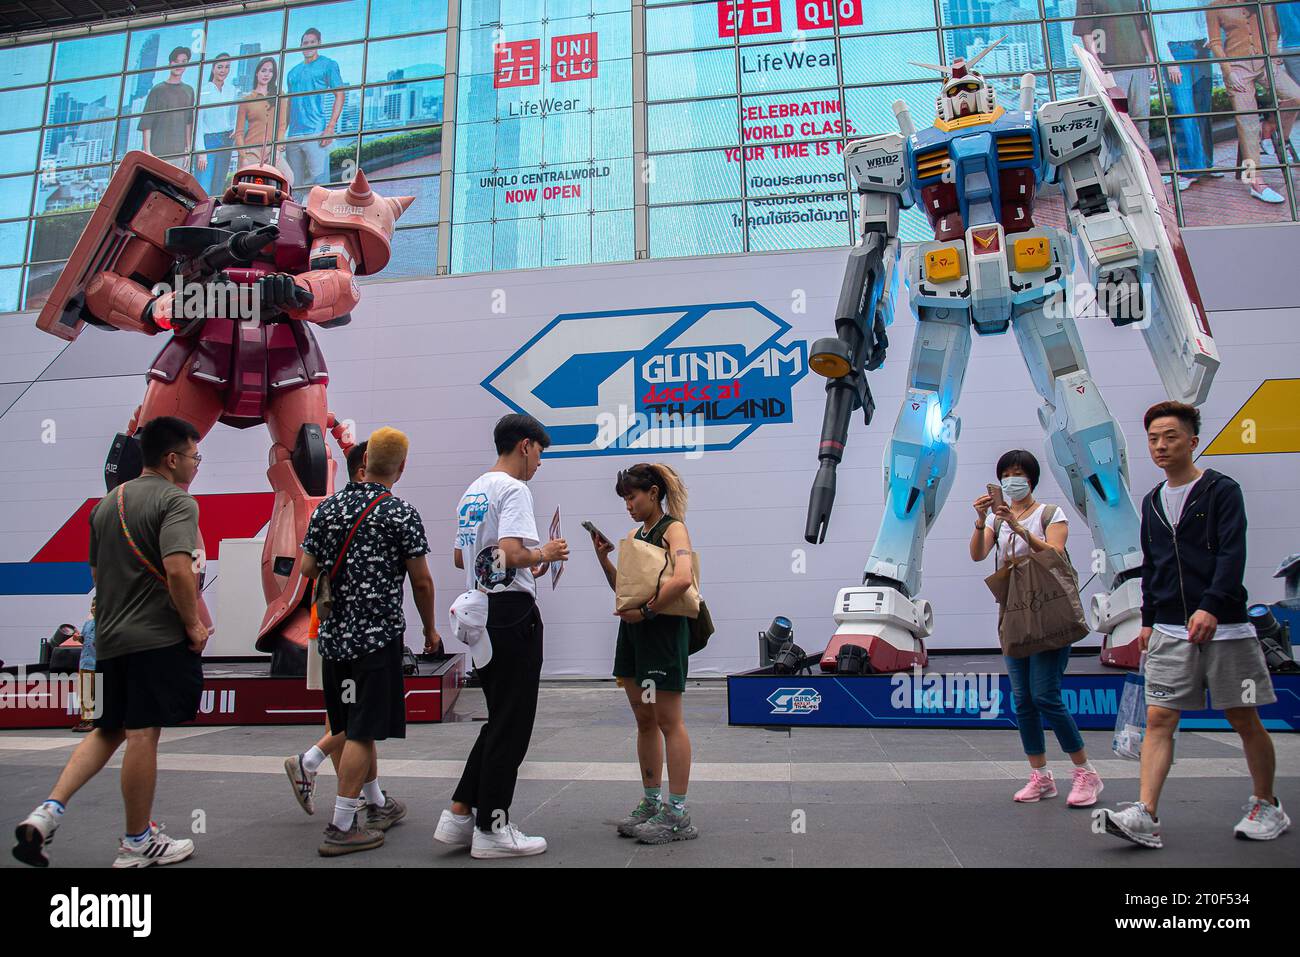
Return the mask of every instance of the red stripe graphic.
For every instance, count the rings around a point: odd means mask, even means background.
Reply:
[[[207,551],[207,560],[218,560],[219,542],[225,538],[250,538],[269,522],[275,493],[269,492],[206,494],[196,495],[200,511],[200,528]],[[30,561],[35,562],[87,562],[89,543],[89,515],[99,498],[86,499]]]

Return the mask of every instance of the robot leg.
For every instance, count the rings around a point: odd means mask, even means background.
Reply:
[[[821,666],[824,671],[835,670],[839,649],[848,643],[866,648],[872,669],[881,672],[906,670],[928,661],[923,640],[932,632],[933,614],[928,601],[914,598],[920,587],[924,541],[952,486],[956,462],[954,446],[960,430],[960,421],[954,414],[972,345],[968,312],[922,307],[910,361],[909,384],[884,460],[884,511],[879,531],[864,571],[863,584],[839,590],[833,615],[838,627],[823,656]]]
[[[267,477],[276,494],[262,558],[262,578],[267,607],[255,646],[259,652],[276,652],[281,642],[305,652],[310,615],[309,602],[310,582],[302,573],[301,544],[311,515],[319,502],[334,492],[334,462],[324,438],[329,417],[323,384],[297,389],[271,398],[266,418],[273,440]]]
[[[1092,597],[1089,626],[1103,635],[1102,662],[1121,667],[1138,666],[1137,632],[1140,628],[1141,568],[1140,522],[1130,495],[1126,441],[1119,425],[1109,411],[1089,373],[1073,316],[1068,313],[1063,295],[1052,299],[1016,306],[1014,323],[1016,334],[1033,382],[1044,402],[1037,415],[1044,430],[1048,465],[1087,523],[1096,547],[1089,563],[1090,571],[1100,576],[1108,590]]]
[[[111,491],[119,485],[140,475],[143,467],[142,454],[137,434],[144,424],[159,416],[172,416],[193,424],[200,434],[200,439],[205,438],[222,413],[221,396],[210,386],[181,375],[171,382],[153,378],[149,379],[144,398],[131,417],[125,432],[115,435],[104,468],[106,491]]]
[[[183,375],[171,382],[150,378],[143,401],[133,414],[126,431],[115,436],[105,463],[105,490],[110,492],[118,486],[140,475],[143,468],[142,448],[137,434],[144,424],[159,416],[174,416],[194,425],[203,439],[220,417],[222,406],[221,397],[209,386]],[[202,558],[197,574],[199,614],[202,622],[212,631],[213,619],[203,597],[206,560],[205,542],[200,530],[197,546]]]

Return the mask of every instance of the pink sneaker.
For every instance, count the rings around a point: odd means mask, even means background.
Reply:
[[[1055,798],[1058,793],[1051,770],[1033,769],[1028,783],[1014,795],[1014,801],[1022,803],[1033,803],[1046,798]]]
[[[1089,807],[1095,804],[1104,787],[1103,783],[1097,773],[1078,766],[1073,769],[1073,781],[1071,791],[1067,798],[1067,805],[1071,807]]]

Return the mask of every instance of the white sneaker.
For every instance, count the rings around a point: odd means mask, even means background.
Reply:
[[[545,838],[525,836],[514,824],[508,824],[498,831],[486,832],[475,827],[472,837],[471,856],[477,859],[484,859],[529,856],[543,853],[548,849]]]
[[[120,841],[118,854],[112,866],[116,868],[136,868],[177,863],[190,857],[194,851],[194,843],[188,839],[173,839],[164,833],[161,825],[151,823],[151,834],[149,840],[138,846],[129,843],[124,839]]]
[[[13,856],[21,862],[38,867],[48,867],[50,862],[46,850],[53,840],[54,834],[59,824],[55,814],[42,804],[33,810],[17,827],[15,831],[16,844],[13,849]]]
[[[1285,202],[1284,198],[1268,186],[1264,186],[1261,190],[1257,191],[1253,187],[1250,191],[1250,196],[1260,201],[1273,204],[1280,204]]]
[[[1279,803],[1275,806],[1252,795],[1249,801],[1243,808],[1245,815],[1234,828],[1235,837],[1254,840],[1269,840],[1276,839],[1290,827],[1291,822]]]
[[[435,841],[454,846],[471,847],[474,841],[475,823],[472,814],[466,822],[457,821],[455,816],[451,810],[443,809],[434,836]]]
[[[1121,803],[1119,811],[1103,810],[1106,819],[1105,832],[1144,847],[1157,849],[1163,847],[1160,824],[1153,819],[1145,805],[1140,802],[1133,803]]]

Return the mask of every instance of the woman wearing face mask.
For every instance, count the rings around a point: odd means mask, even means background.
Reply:
[[[629,815],[617,824],[619,834],[651,845],[697,838],[698,830],[692,823],[685,803],[691,763],[691,745],[683,719],[682,700],[688,668],[689,624],[685,616],[658,614],[656,607],[666,607],[686,592],[692,583],[692,546],[683,520],[687,502],[687,490],[675,470],[666,465],[641,463],[619,473],[614,491],[623,498],[630,517],[641,525],[634,531],[637,538],[670,551],[675,558],[671,577],[661,583],[659,593],[640,609],[621,613],[613,672],[625,690],[637,723],[637,750],[645,796]],[[612,590],[616,583],[616,567],[609,559],[615,545],[591,533],[598,559]],[[661,775],[666,753],[670,794],[663,800]]]
[[[1073,783],[1066,803],[1071,807],[1094,806],[1104,785],[1088,759],[1077,725],[1061,699],[1062,678],[1069,664],[1070,646],[1021,658],[1005,658],[1013,694],[1019,732],[1030,766],[1029,782],[1013,796],[1016,802],[1029,803],[1057,796],[1056,782],[1047,766],[1043,723],[1045,718],[1073,763]],[[996,469],[1005,502],[997,507],[989,494],[983,494],[972,503],[977,515],[969,550],[973,561],[983,561],[996,546],[1002,566],[1050,548],[1065,553],[1069,522],[1062,508],[1038,502],[1032,497],[1040,476],[1039,462],[1029,451],[1013,450],[1000,457]],[[988,523],[990,509],[997,521]]]

